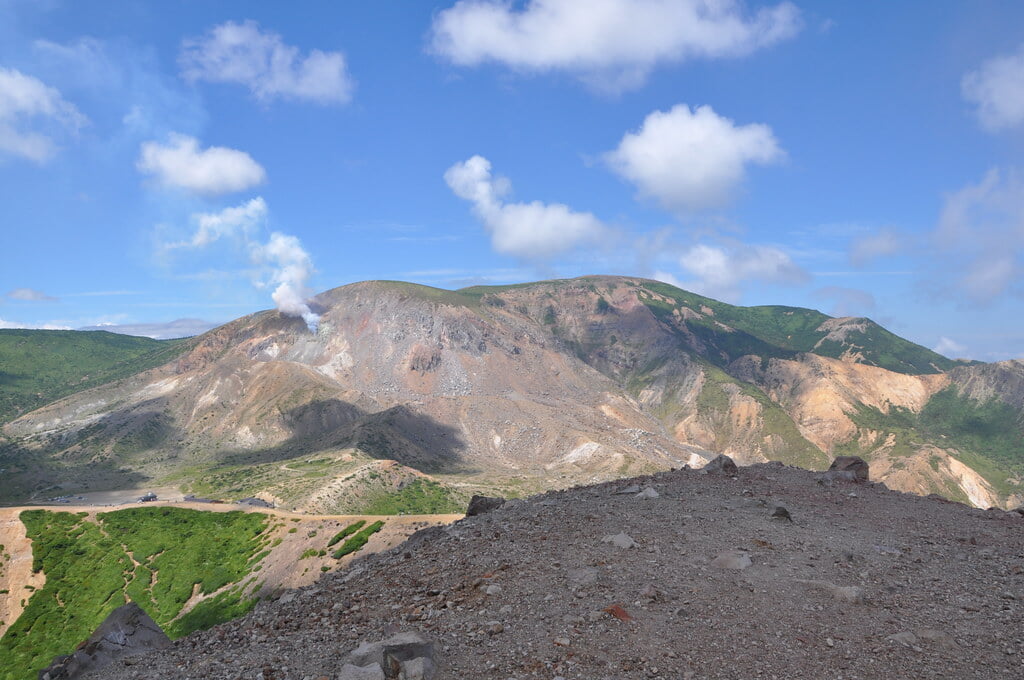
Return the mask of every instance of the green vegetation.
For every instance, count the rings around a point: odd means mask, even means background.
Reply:
[[[0,336],[0,424],[10,421],[22,414],[76,392],[127,377],[170,361],[188,349],[192,343],[188,340],[160,341],[99,331],[65,331],[2,329]]]
[[[384,525],[384,521],[376,521],[349,538],[341,547],[332,554],[335,559],[339,559],[344,556],[355,552],[362,548],[368,541],[370,536],[379,531]]]
[[[770,357],[788,358],[799,352],[811,352],[836,359],[848,351],[860,354],[864,363],[907,374],[935,373],[953,367],[956,363],[926,348],[900,338],[868,319],[864,319],[864,331],[849,329],[845,342],[823,341],[828,333],[817,329],[831,317],[815,310],[780,306],[740,307],[717,301],[658,282],[643,282],[642,288],[670,301],[650,296],[643,298],[644,303],[660,318],[667,320],[678,307],[684,306],[702,314],[703,318],[686,320],[686,324],[706,345],[724,353],[727,357],[716,357],[711,353],[707,358],[725,363],[748,354]]]
[[[33,569],[46,574],[46,584],[32,594],[23,613],[0,641],[0,680],[30,679],[57,655],[70,652],[96,628],[112,610],[130,600],[137,602],[173,639],[245,613],[255,602],[243,594],[242,582],[257,566],[267,541],[268,516],[257,513],[207,512],[179,508],[147,507],[98,514],[96,523],[73,513],[30,510],[20,514],[33,545]],[[179,616],[184,605],[194,593],[215,596],[202,601],[186,614]]]
[[[328,549],[342,540],[346,538],[360,529],[366,524],[366,520],[358,520],[344,528],[331,538],[327,545]]]
[[[730,397],[724,386],[730,385],[741,394],[755,400],[760,406],[762,435],[780,440],[785,445],[785,456],[771,456],[781,459],[790,464],[810,469],[823,469],[829,462],[828,457],[802,435],[793,421],[786,412],[757,387],[733,378],[720,369],[709,364],[703,364],[705,380],[698,398],[698,411],[702,413],[724,415],[728,413],[730,406]],[[723,443],[732,436],[731,427],[723,425],[718,428],[719,436]]]
[[[1018,493],[1019,487],[1009,482],[1008,478],[1024,474],[1024,432],[1012,407],[997,399],[975,401],[961,394],[955,386],[950,386],[932,396],[919,414],[903,408],[890,407],[889,414],[863,404],[850,416],[859,429],[882,432],[878,445],[890,435],[894,440],[889,454],[898,457],[914,455],[921,447],[928,445],[951,451],[960,461],[980,474],[1001,494]],[[837,450],[837,454],[863,454],[858,443],[853,440]],[[939,460],[931,458],[928,463],[936,470]],[[936,492],[952,498],[950,491],[945,489]]]
[[[465,504],[459,502],[448,487],[432,480],[419,478],[412,481],[399,490],[391,493],[379,495],[363,507],[360,512],[365,514],[376,515],[419,514],[451,514],[461,512]]]

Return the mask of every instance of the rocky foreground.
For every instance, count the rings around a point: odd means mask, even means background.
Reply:
[[[414,631],[429,640],[403,668],[406,676],[450,678],[847,678],[1024,678],[1024,516],[1016,512],[978,510],[950,502],[889,491],[883,485],[843,480],[821,485],[820,475],[775,463],[730,470],[682,470],[542,495],[418,534],[400,547],[357,561],[348,571],[328,574],[316,584],[260,604],[249,616],[178,641],[166,651],[119,661],[94,678],[303,679],[374,678],[384,674],[366,654],[349,655],[359,645]]]

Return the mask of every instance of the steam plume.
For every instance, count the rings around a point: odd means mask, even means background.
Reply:
[[[190,240],[166,244],[165,249],[188,248],[204,248],[221,239],[230,239],[247,247],[250,258],[254,264],[270,269],[270,282],[277,285],[272,295],[277,309],[283,314],[302,318],[311,332],[317,333],[320,316],[312,311],[307,302],[310,292],[306,285],[314,269],[310,255],[305,250],[297,237],[273,231],[267,244],[252,240],[257,227],[265,223],[268,211],[266,203],[260,196],[239,206],[230,207],[216,213],[202,213],[191,216],[197,228]]]

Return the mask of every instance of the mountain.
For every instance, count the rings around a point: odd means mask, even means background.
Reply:
[[[16,329],[0,329],[0,423],[4,423],[45,404],[70,394],[115,380],[167,362],[188,348],[188,340],[160,341],[99,331],[90,332]]]
[[[327,291],[312,301],[322,321],[314,334],[301,321],[270,311],[244,317],[194,339],[171,361],[117,381],[66,397],[4,425],[8,442],[0,454],[0,498],[9,501],[37,495],[54,483],[66,491],[175,483],[200,494],[231,498],[261,494],[285,507],[314,512],[365,512],[367,507],[451,512],[474,491],[520,496],[536,491],[702,463],[722,452],[745,464],[772,460],[822,470],[835,454],[860,454],[871,461],[876,478],[898,489],[942,496],[982,506],[1022,503],[1024,364],[955,362],[894,335],[866,318],[833,318],[806,308],[733,306],[650,280],[601,276],[451,291],[389,281],[362,282]]]

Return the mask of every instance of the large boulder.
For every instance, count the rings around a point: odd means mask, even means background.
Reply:
[[[466,516],[476,516],[490,512],[499,508],[505,503],[505,499],[500,497],[489,497],[478,495],[474,495],[471,499],[466,512]]]
[[[729,475],[734,475],[738,473],[738,468],[734,461],[727,455],[721,454],[714,458],[701,469],[708,473],[721,473]]]
[[[39,680],[71,680],[101,668],[119,659],[153,650],[168,648],[172,642],[151,617],[135,603],[128,603],[114,610],[100,625],[92,635],[71,654],[56,657],[50,666],[40,671],[38,676]]]
[[[868,481],[869,475],[869,468],[868,463],[858,456],[840,456],[835,458],[827,471],[819,478],[819,482],[828,486],[838,483],[863,483]]]

